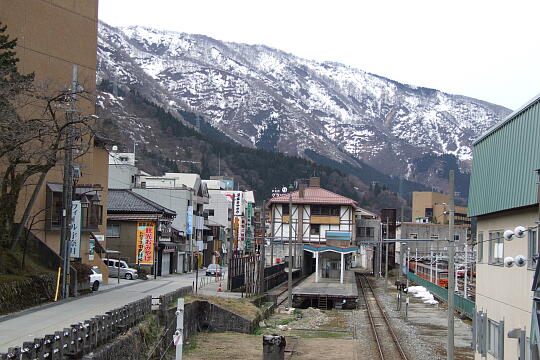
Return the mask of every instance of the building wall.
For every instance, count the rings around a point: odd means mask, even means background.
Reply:
[[[137,252],[136,248],[137,238],[137,221],[110,221],[120,225],[120,232],[119,237],[112,237],[108,238],[108,242],[109,250],[113,250],[120,251],[120,257],[126,260],[129,264],[133,264],[137,262]],[[111,258],[116,258],[116,255],[112,255]]]
[[[406,239],[411,239],[415,234],[417,239],[430,239],[433,237],[437,236],[441,241],[425,242],[410,242],[406,245],[411,251],[411,256],[417,249],[419,255],[429,255],[431,250],[436,250],[437,248],[441,250],[448,247],[448,243],[443,239],[448,239],[449,235],[449,229],[448,225],[413,223],[404,223],[397,227],[397,238]],[[454,235],[459,235],[459,240],[455,245],[462,249],[467,240],[468,230],[468,226],[459,225],[454,226]]]
[[[163,189],[155,188],[151,189],[139,188],[134,188],[132,191],[162,206],[175,211],[177,215],[172,221],[172,225],[186,234],[187,222],[187,208],[190,197],[190,191],[186,189]],[[193,221],[193,230],[195,227],[195,215]]]
[[[108,167],[109,171],[108,186],[111,189],[129,189],[133,188],[133,184],[132,177],[138,174],[139,172],[138,168],[135,166],[127,164],[119,164],[117,165],[109,165]]]
[[[355,216],[354,209],[350,206],[340,206],[340,216],[311,216],[311,205],[302,205],[292,204],[292,237],[294,242],[298,235],[300,240],[305,243],[326,243],[326,231],[337,231],[350,232],[353,240],[356,236]],[[271,227],[272,235],[276,241],[288,241],[289,235],[289,216],[283,216],[283,204],[272,204],[271,213],[272,222]],[[318,224],[320,228],[319,234],[311,234],[312,224]],[[302,221],[298,220],[302,217]],[[300,227],[301,231],[297,231]]]
[[[217,223],[226,228],[230,228],[230,224],[231,220],[229,216],[229,211],[232,210],[232,203],[227,196],[224,195],[221,190],[209,190],[209,204],[204,204],[204,210],[214,210],[214,216],[209,215],[208,219]]]
[[[36,84],[40,87],[47,85],[48,91],[56,91],[70,87],[72,75],[72,64],[78,64],[78,82],[88,91],[87,100],[80,98],[76,105],[83,114],[95,114],[95,104],[97,47],[98,0],[81,1],[69,0],[0,0],[1,21],[6,25],[10,38],[18,38],[17,56],[20,60],[18,67],[21,73],[35,72]],[[82,166],[83,175],[79,180],[79,184],[101,184],[104,189],[101,193],[104,210],[103,223],[98,234],[105,234],[106,224],[107,187],[108,179],[106,166],[101,166],[101,161],[108,163],[107,156],[103,156],[104,150],[92,147],[87,154],[75,161]],[[46,205],[46,186],[42,187],[32,212],[39,224],[32,229],[35,235],[58,253],[60,247],[59,231],[45,232],[44,227],[44,209]],[[26,186],[20,196],[17,220],[22,215],[33,191],[33,186]],[[60,165],[50,170],[45,182],[62,182],[64,168]],[[88,247],[89,233],[81,235],[81,257],[83,262],[88,262]],[[102,264],[97,253],[93,264]],[[27,183],[36,183],[36,177]],[[102,267],[106,280],[107,270]]]
[[[527,329],[527,337],[530,337],[532,298],[531,288],[535,271],[528,269],[528,266],[507,268],[499,265],[489,265],[488,232],[496,230],[503,231],[514,228],[519,225],[526,227],[535,227],[538,219],[538,207],[533,207],[522,210],[511,210],[492,215],[478,216],[478,234],[483,232],[483,255],[476,268],[476,310],[486,312],[489,319],[496,321],[504,320],[505,337],[504,344],[504,359],[518,359],[518,348],[516,339],[509,339],[506,335],[509,329],[518,328]],[[504,257],[520,255],[528,256],[528,235],[523,238],[504,242]],[[484,359],[476,351],[475,359]],[[488,354],[487,359],[495,359],[492,355]]]
[[[449,195],[435,192],[413,192],[412,207],[412,221],[414,222],[416,218],[426,216],[425,208],[433,208],[433,222],[440,224],[447,224],[449,220],[449,215],[444,213],[449,211],[449,206],[443,204],[449,204],[450,200]],[[467,214],[467,207],[459,206],[455,206],[455,214]],[[470,221],[464,216],[456,216],[456,223],[463,220]]]

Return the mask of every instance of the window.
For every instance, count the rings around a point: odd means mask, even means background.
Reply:
[[[536,268],[537,260],[534,260],[534,256],[538,255],[538,247],[537,230],[535,229],[530,229],[528,232],[528,260],[527,264],[529,269],[534,269]]]
[[[361,237],[365,237],[366,235],[366,228],[364,227],[357,227],[358,236]]]
[[[311,215],[314,216],[320,215],[321,216],[340,216],[340,206],[324,205],[312,205],[311,208]]]
[[[457,234],[454,234],[454,240],[455,242],[459,242],[460,238],[461,237]]]
[[[489,233],[489,264],[501,265],[503,264],[504,248],[503,236],[501,231],[494,231]]]
[[[425,208],[425,217],[432,218],[433,216],[433,208]]]
[[[504,359],[504,322],[502,321],[498,322],[488,319],[487,334],[487,352],[494,356],[495,358],[500,359]]]
[[[358,232],[358,237],[368,237],[373,238],[374,236],[374,227],[359,227],[357,228]]]
[[[81,227],[83,231],[94,231],[98,229],[98,226],[102,224],[102,219],[103,211],[98,192],[94,189],[82,187],[76,187],[73,200],[81,202]],[[52,230],[59,230],[61,226],[63,209],[62,198],[62,188],[61,184],[48,184],[46,199],[46,228]]]
[[[107,225],[107,238],[116,238],[120,236],[120,225],[119,223],[109,222]]]
[[[484,244],[483,241],[483,232],[479,232],[477,236],[477,261],[478,263],[482,263],[483,259],[483,248]]]
[[[310,229],[310,235],[320,235],[320,224],[311,224]]]
[[[432,234],[431,236],[430,234],[430,239],[439,239],[439,238],[438,234]]]
[[[282,215],[290,215],[290,213],[289,204],[282,204]]]
[[[366,237],[374,237],[374,227],[367,227],[365,228],[366,230]]]
[[[214,216],[214,209],[208,209],[208,215],[210,216]]]
[[[409,239],[418,239],[418,234],[416,233],[410,233],[409,235]]]

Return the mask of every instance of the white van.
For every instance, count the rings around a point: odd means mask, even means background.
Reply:
[[[117,277],[119,273],[119,277],[124,278],[128,280],[137,279],[138,275],[137,270],[129,267],[126,262],[122,260],[110,259],[106,259],[103,261],[107,264],[109,272],[109,277]],[[120,265],[120,267],[117,266]]]

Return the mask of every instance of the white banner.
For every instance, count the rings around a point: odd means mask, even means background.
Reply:
[[[81,201],[73,201],[72,204],[71,234],[71,236],[69,241],[70,257],[76,258],[80,258],[81,228]]]
[[[240,192],[236,192],[234,195],[234,215],[242,215],[243,213],[243,200],[242,193]]]

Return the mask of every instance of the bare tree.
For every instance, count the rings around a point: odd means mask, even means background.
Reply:
[[[0,205],[0,244],[13,248],[21,234],[16,234],[15,216],[21,192],[25,186],[34,185],[38,187],[32,196],[34,200],[48,172],[60,162],[61,155],[66,148],[66,136],[72,136],[78,155],[85,153],[92,141],[93,131],[89,117],[81,115],[79,112],[65,111],[72,108],[76,96],[84,96],[83,92],[76,89],[54,90],[46,84],[36,84],[33,74],[21,75],[16,68],[18,60],[13,51],[17,39],[9,41],[7,35],[3,35],[6,26],[0,28]],[[20,223],[22,227],[30,214],[28,206]],[[29,182],[37,180],[38,186]],[[68,122],[67,116],[71,117]]]

